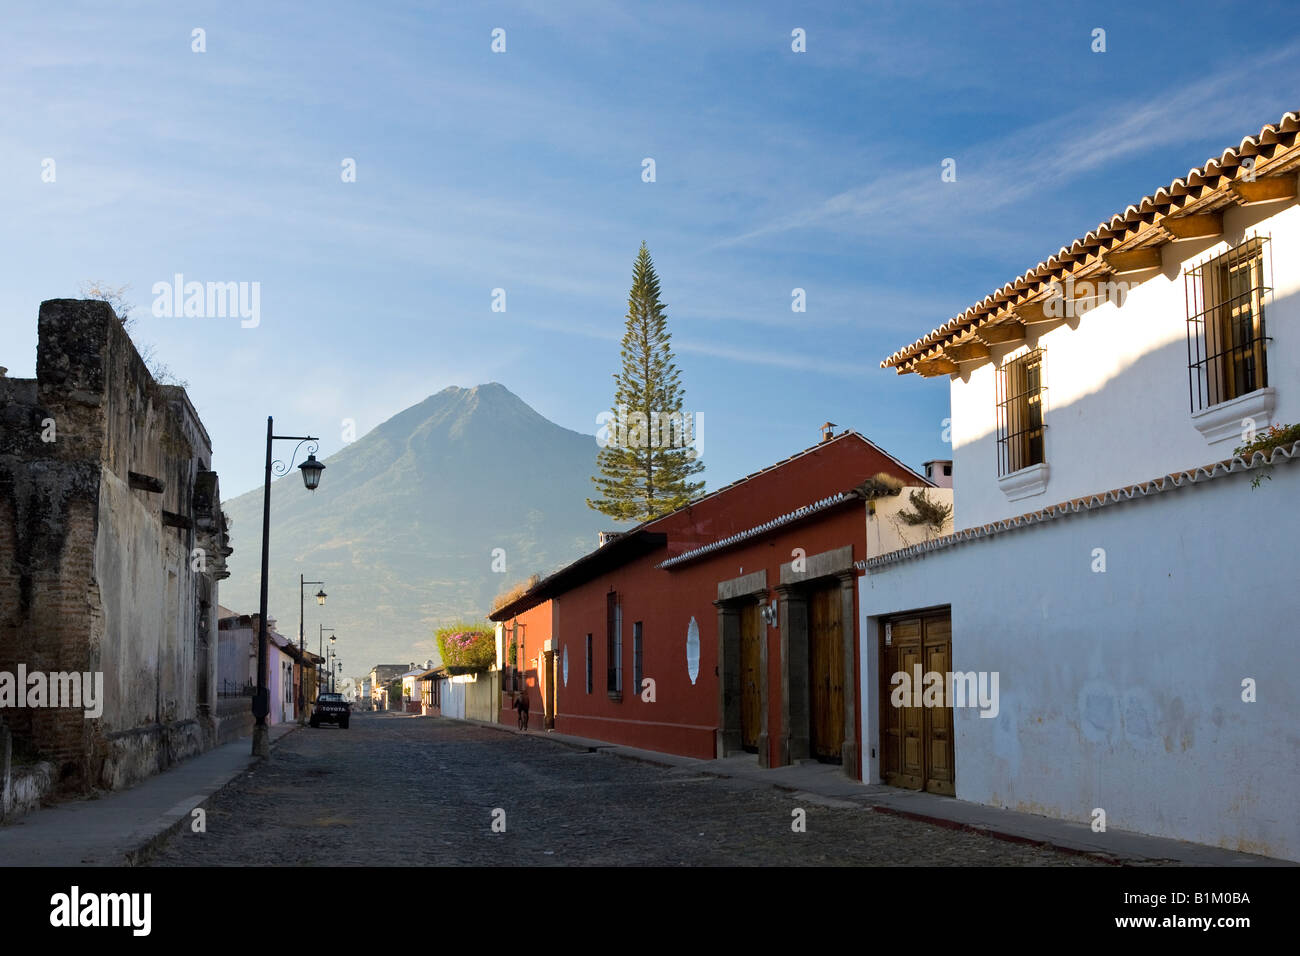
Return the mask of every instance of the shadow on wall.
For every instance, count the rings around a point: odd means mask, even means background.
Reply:
[[[1051,471],[1044,493],[1011,501],[998,488],[998,437],[996,426],[954,446],[955,527],[976,527],[992,521],[1226,459],[1246,440],[1247,422],[1226,439],[1211,444],[1193,425],[1193,383],[1189,369],[1185,315],[1179,323],[1182,336],[1121,365],[1070,401],[1056,404],[1052,396],[1099,372],[1081,353],[1083,342],[1072,338],[1081,334],[1107,337],[1120,344],[1131,316],[1107,305],[1078,319],[1043,327],[1023,342],[991,349],[994,361],[954,376],[953,402],[987,402],[987,408],[972,407],[971,416],[996,422],[994,392],[971,386],[973,375],[994,376],[997,362],[1023,346],[1038,347],[1049,332],[1066,326],[1075,331],[1045,344],[1044,399],[1044,460]],[[1300,298],[1293,294],[1268,298],[1263,309],[1267,339],[1264,357],[1268,385],[1276,389],[1276,405],[1269,420],[1252,417],[1252,426],[1262,433],[1269,421],[1289,425],[1300,419]],[[1082,333],[1077,330],[1080,323],[1095,323]]]

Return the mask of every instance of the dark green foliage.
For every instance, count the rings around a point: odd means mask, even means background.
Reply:
[[[598,454],[599,475],[592,477],[601,497],[587,500],[588,506],[615,519],[642,522],[683,507],[704,489],[704,483],[690,480],[705,468],[691,443],[694,427],[693,415],[683,412],[684,395],[672,352],[659,283],[649,251],[643,241],[636,260],[621,351],[622,367],[618,375],[608,439]]]

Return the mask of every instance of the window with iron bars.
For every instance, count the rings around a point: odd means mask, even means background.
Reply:
[[[585,640],[586,660],[586,693],[591,695],[593,688],[592,636],[592,634],[588,633]]]
[[[643,677],[643,657],[642,652],[643,622],[638,621],[633,624],[633,693],[640,693]]]
[[[621,607],[618,602],[618,594],[612,591],[607,594],[607,693],[612,698],[621,699],[622,687]]]
[[[1193,413],[1245,395],[1267,386],[1266,346],[1267,339],[1263,301],[1272,288],[1267,284],[1271,269],[1269,237],[1251,237],[1234,248],[1189,270],[1185,276],[1190,409]]]
[[[996,372],[998,475],[1003,476],[1044,461],[1044,436],[1043,403],[1046,389],[1044,383],[1044,350],[1039,348],[1009,361]]]

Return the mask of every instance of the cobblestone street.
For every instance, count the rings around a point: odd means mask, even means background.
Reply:
[[[807,797],[682,769],[669,769],[445,719],[357,715],[348,731],[331,728],[297,730],[276,747],[271,759],[245,774],[208,802],[205,834],[182,829],[154,855],[152,865],[464,865],[876,865],[885,864],[1050,866],[1101,865],[1087,858],[1005,841],[874,812],[839,801]],[[792,832],[795,807],[806,810],[806,832]],[[505,832],[493,832],[494,810],[504,811]]]

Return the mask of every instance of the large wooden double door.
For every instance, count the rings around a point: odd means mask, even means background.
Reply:
[[[843,599],[841,586],[837,584],[810,591],[808,598],[809,631],[808,636],[810,693],[809,698],[809,745],[813,757],[826,762],[841,762],[844,739],[845,673],[844,660]]]
[[[942,707],[916,706],[922,688],[915,686],[917,673],[936,672],[946,676],[951,669],[951,613],[946,611],[940,614],[893,619],[881,625],[880,709],[881,743],[881,776],[886,783],[896,786],[955,796],[955,780],[952,701],[944,699]],[[903,685],[916,693],[905,695],[902,707],[894,705],[895,691],[894,674],[906,674],[909,682]]]

